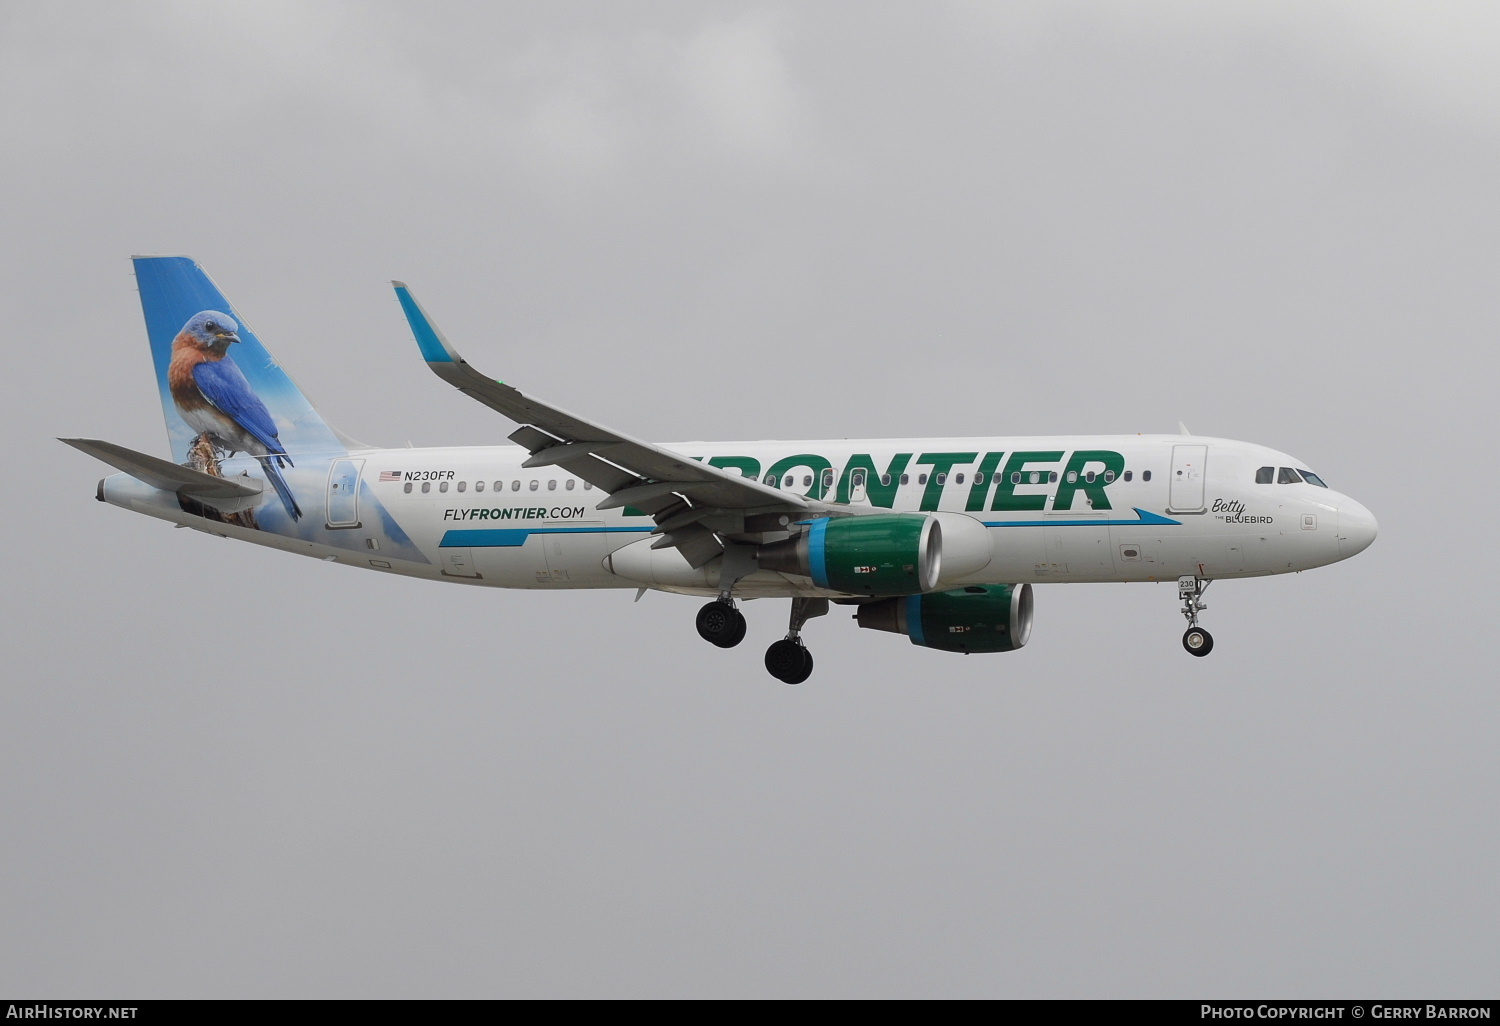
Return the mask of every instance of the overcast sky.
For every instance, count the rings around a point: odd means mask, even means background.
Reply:
[[[1261,3],[44,3],[0,5],[0,313],[12,366],[0,379],[6,451],[0,715],[0,993],[31,996],[1109,996],[1494,997],[1500,948],[1500,706],[1496,692],[1496,339],[1500,332],[1500,9],[1491,4]],[[921,649],[833,614],[807,628],[818,671],[798,689],[766,676],[761,651],[785,631],[786,602],[750,602],[747,643],[725,653],[695,636],[692,598],[490,591],[379,576],[187,532],[92,501],[102,466],[51,439],[82,434],[167,454],[129,254],[196,256],[332,422],[375,445],[500,443],[513,427],[424,369],[386,281],[401,277],[473,362],[507,381],[636,436],[668,440],[1175,431],[1240,438],[1288,450],[1379,517],[1380,539],[1356,559],[1302,575],[1218,584],[1207,596],[1214,655],[1188,658],[1172,586],[1039,586],[1033,640],[1022,652],[968,658]]]

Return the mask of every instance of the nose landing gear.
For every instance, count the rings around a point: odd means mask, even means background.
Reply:
[[[1179,595],[1183,603],[1182,613],[1187,620],[1189,626],[1182,639],[1183,647],[1189,654],[1199,657],[1208,655],[1212,650],[1214,642],[1210,632],[1198,626],[1198,615],[1208,607],[1200,600],[1211,581],[1193,576],[1185,576],[1178,579]]]
[[[828,600],[823,598],[795,598],[792,602],[788,634],[785,638],[772,644],[766,652],[765,665],[771,675],[787,684],[796,685],[808,680],[813,668],[813,658],[800,638],[800,631],[808,619],[827,614],[829,607]]]

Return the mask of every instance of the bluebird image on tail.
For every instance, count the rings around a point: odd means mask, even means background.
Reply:
[[[181,509],[214,525],[272,534],[342,548],[372,551],[418,563],[429,562],[360,476],[360,460],[351,461],[349,445],[330,426],[265,345],[240,311],[190,256],[136,256],[133,263],[172,460],[179,465],[213,477],[233,478],[245,486],[265,485],[247,507],[228,512],[182,491],[174,497]],[[360,530],[351,530],[343,509],[330,510],[330,497],[357,504]]]
[[[173,339],[167,375],[170,394],[180,416],[199,435],[194,444],[220,451],[227,457],[241,451],[257,459],[292,520],[299,520],[303,513],[279,468],[293,464],[280,440],[276,424],[267,407],[228,352],[231,346],[240,342],[238,323],[230,315],[214,310],[204,310],[191,317]]]

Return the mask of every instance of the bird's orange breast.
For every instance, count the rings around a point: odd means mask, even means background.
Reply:
[[[179,335],[173,342],[173,353],[168,370],[168,383],[171,394],[179,407],[195,408],[209,406],[198,387],[193,375],[194,370],[200,363],[213,362],[216,358],[206,351],[190,336],[184,333]]]

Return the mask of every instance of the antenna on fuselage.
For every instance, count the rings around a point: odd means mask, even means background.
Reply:
[[[1191,436],[1191,433],[1183,421],[1179,421],[1180,434],[1186,436]]]

